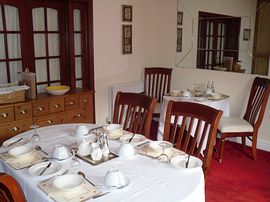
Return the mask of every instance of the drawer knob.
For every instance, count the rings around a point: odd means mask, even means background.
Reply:
[[[54,122],[51,120],[47,120],[48,125],[49,124],[52,124]]]
[[[8,115],[8,113],[3,113],[2,112],[1,117],[6,118]]]
[[[79,117],[82,117],[82,115],[83,114],[79,113],[78,112],[77,117],[81,118]]]
[[[18,127],[14,127],[13,126],[12,131],[18,131],[20,129]]]
[[[70,103],[69,101],[69,105],[74,105],[74,102],[72,100]]]
[[[19,112],[22,114],[26,114],[27,112],[27,110],[24,110],[24,109]]]
[[[54,108],[59,108],[60,106],[60,104],[56,104],[55,103]]]
[[[82,100],[86,103],[88,102],[88,99],[86,99]]]
[[[44,109],[44,107],[38,107],[38,109],[37,107],[38,111],[43,111]]]

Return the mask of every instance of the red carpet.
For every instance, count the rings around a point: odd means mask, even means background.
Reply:
[[[214,156],[212,160],[211,172],[210,173],[206,185],[206,202],[270,202],[270,152],[258,150],[258,157],[257,161],[253,161],[251,157],[246,154],[251,154],[250,148],[246,149],[248,151],[244,152],[241,148],[241,145],[239,144],[227,141],[225,145],[225,150],[222,164],[218,163],[217,158],[216,159],[218,153],[214,153]]]

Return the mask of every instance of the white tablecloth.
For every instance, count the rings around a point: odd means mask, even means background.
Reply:
[[[198,101],[194,100],[197,98],[193,97],[187,98],[182,97],[164,96],[163,98],[163,102],[161,107],[159,123],[157,139],[159,140],[163,140],[163,136],[165,119],[168,102],[171,101],[169,100],[178,101],[193,102],[206,105],[214,108],[223,111],[223,115],[221,116],[228,117],[230,116],[230,102],[229,98],[224,99],[215,101],[216,100],[208,100],[206,99],[202,101]]]
[[[81,160],[81,169],[92,182],[96,184],[103,184],[104,175],[109,169],[114,168],[120,169],[124,175],[131,180],[131,184],[123,189],[117,190],[113,190],[108,194],[94,200],[96,201],[115,202],[138,202],[143,201],[165,202],[163,201],[176,202],[184,201],[189,202],[198,202],[205,201],[204,182],[204,177],[202,169],[198,169],[193,171],[182,171],[175,168],[169,163],[162,163],[157,160],[142,156],[139,154],[129,159],[119,157],[99,165],[93,166]],[[52,152],[53,146],[57,143],[62,143],[70,146],[76,144],[77,142],[76,138],[72,135],[77,124],[65,124],[40,128],[37,130],[41,137],[40,146],[50,154]],[[38,180],[30,175],[27,168],[20,170],[15,170],[2,160],[0,160],[0,171],[5,172],[13,176],[18,181],[22,188],[28,202],[32,202],[53,201],[46,194],[37,187]],[[118,141],[109,141],[109,144],[111,151],[116,152],[120,144]],[[34,131],[27,131],[19,136],[31,136]],[[63,163],[64,167],[69,168],[71,163],[71,160]],[[93,125],[88,125],[89,127],[93,127]]]

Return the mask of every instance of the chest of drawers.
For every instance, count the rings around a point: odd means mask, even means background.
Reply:
[[[53,96],[46,94],[39,94],[37,100],[28,100],[24,102],[0,105],[0,143],[13,136],[30,129],[31,125],[36,124],[40,126],[40,127],[45,126],[66,123],[95,123],[94,106],[94,92],[89,90],[75,89],[64,95],[58,96]]]

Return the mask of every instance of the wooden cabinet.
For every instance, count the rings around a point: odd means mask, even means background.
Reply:
[[[54,96],[46,94],[39,94],[37,100],[28,100],[24,102],[0,105],[0,143],[13,136],[30,129],[31,125],[36,124],[41,127],[51,125],[66,123],[95,123],[94,106],[94,92],[89,90],[76,89],[71,91],[64,95],[58,96]]]

